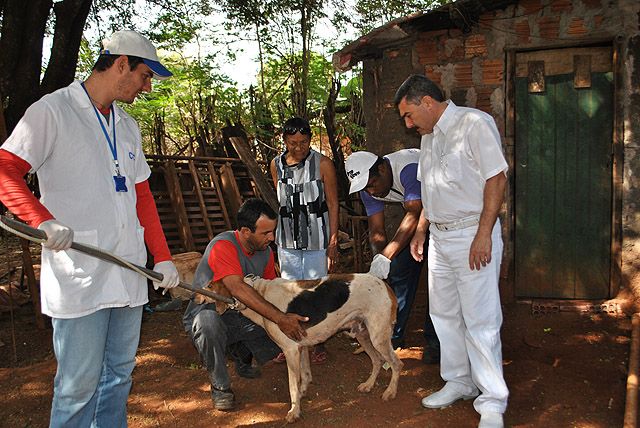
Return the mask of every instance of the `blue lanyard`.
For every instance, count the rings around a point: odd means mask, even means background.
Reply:
[[[116,175],[119,177],[121,175],[119,169],[119,165],[117,157],[116,137],[115,118],[113,104],[111,104],[110,109],[112,126],[113,134],[113,144],[99,113],[85,87],[84,82],[82,82],[81,85],[88,97],[95,113],[104,135],[106,139],[110,149],[113,157]]]

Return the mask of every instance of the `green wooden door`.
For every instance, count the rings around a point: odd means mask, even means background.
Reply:
[[[611,167],[613,108],[613,74],[606,72],[591,72],[591,87],[575,89],[573,73],[544,75],[544,92],[529,94],[528,77],[516,77],[515,226],[515,254],[516,296],[521,297],[581,299],[609,298],[611,231],[612,171]]]

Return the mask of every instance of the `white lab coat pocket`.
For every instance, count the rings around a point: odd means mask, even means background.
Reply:
[[[48,261],[55,276],[62,282],[62,278],[85,278],[90,277],[94,273],[99,262],[97,258],[72,249],[61,251],[53,251],[43,247],[42,257]],[[89,231],[74,231],[74,242],[95,246],[97,245],[97,230]]]

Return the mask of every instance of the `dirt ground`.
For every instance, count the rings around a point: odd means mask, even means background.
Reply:
[[[622,425],[631,328],[630,318],[571,312],[532,315],[530,302],[505,305],[502,336],[504,373],[510,392],[509,406],[505,416],[506,427],[609,427]],[[129,405],[129,426],[133,428],[236,426],[281,427],[289,405],[286,365],[270,363],[264,366],[260,378],[251,380],[237,377],[230,363],[233,386],[239,404],[237,410],[230,412],[214,411],[210,398],[208,379],[195,351],[181,326],[181,312],[145,313]],[[339,335],[326,342],[330,358],[325,364],[311,367],[314,380],[302,405],[303,419],[293,426],[308,427],[334,426],[369,427],[476,427],[479,418],[470,401],[457,403],[447,409],[433,410],[421,408],[420,399],[442,387],[438,366],[422,364],[422,322],[425,311],[425,289],[420,289],[414,306],[406,340],[410,348],[397,352],[404,364],[397,397],[393,401],[383,402],[380,397],[391,375],[383,372],[371,394],[357,393],[356,388],[368,375],[371,366],[366,354],[352,355],[355,346],[347,336]],[[52,352],[50,329],[37,330],[31,304],[25,304],[10,312],[0,312],[0,389],[3,399],[0,408],[0,427],[43,427],[47,425],[56,364]],[[7,264],[0,256],[0,274],[7,271]],[[154,296],[153,306],[161,301],[159,296]]]

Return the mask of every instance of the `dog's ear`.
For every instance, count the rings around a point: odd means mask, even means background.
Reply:
[[[218,300],[196,293],[193,298],[194,302],[200,305],[207,303],[212,303],[216,305],[216,310],[221,316],[229,307],[227,304]],[[221,281],[210,281],[204,288],[222,296],[232,298],[231,294],[224,285]]]
[[[199,294],[195,294],[194,298],[194,302],[198,304],[214,303],[216,307],[216,311],[221,315],[228,309],[228,305],[225,303],[209,297]],[[204,288],[217,294],[225,297],[232,298],[231,294],[224,285],[221,281],[210,281]]]

